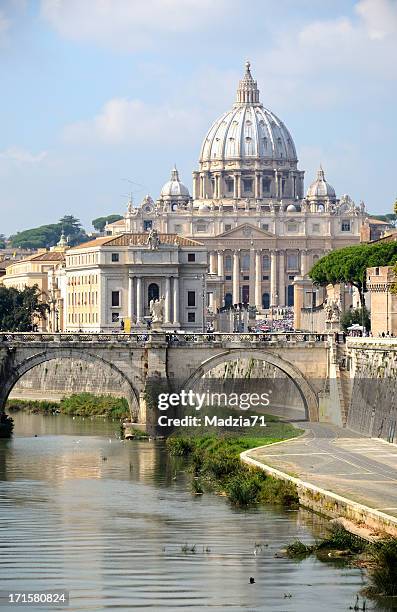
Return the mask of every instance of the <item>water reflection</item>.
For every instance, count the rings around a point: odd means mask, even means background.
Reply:
[[[309,542],[324,529],[322,520],[304,511],[283,512],[274,508],[258,509],[247,512],[233,510],[224,498],[213,495],[194,497],[189,493],[188,480],[183,464],[169,460],[162,443],[122,442],[116,438],[117,424],[75,420],[65,417],[42,417],[38,415],[16,415],[15,439],[0,442],[0,589],[68,589],[71,593],[70,610],[184,610],[191,609],[292,611],[347,610],[354,602],[356,592],[361,588],[363,579],[359,569],[338,569],[310,558],[301,563],[274,557],[280,546],[298,537]],[[196,546],[195,552],[183,552],[183,543]],[[263,547],[254,554],[255,543],[262,543]],[[255,585],[249,585],[249,576],[255,576]]]

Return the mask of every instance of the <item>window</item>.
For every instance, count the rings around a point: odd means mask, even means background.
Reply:
[[[226,281],[231,281],[232,279],[231,275],[226,275],[225,278]]]
[[[224,231],[230,231],[232,229],[232,225],[230,224],[225,224],[224,227]]]
[[[269,280],[269,276],[268,275],[264,275],[262,278],[262,280],[267,281]]]
[[[226,179],[225,184],[226,182],[226,189],[228,193],[232,193],[234,190],[234,180],[232,179]]]
[[[252,192],[253,184],[253,180],[251,179],[243,179],[243,190],[245,193],[249,193]]]
[[[179,224],[178,224],[174,226],[174,232],[178,234],[181,233],[182,229],[182,226]]]
[[[147,301],[149,307],[151,300],[155,300],[159,299],[159,287],[157,283],[152,283],[148,285],[147,296]]]
[[[199,233],[206,232],[207,230],[207,224],[203,223],[198,223],[196,227],[196,231]]]
[[[263,178],[262,182],[262,186],[263,192],[268,194],[270,192],[271,184],[271,179],[269,178]]]
[[[118,291],[112,291],[111,297],[112,303],[112,307],[116,307],[120,306],[120,292]]]
[[[319,233],[320,231],[320,224],[316,223],[312,225],[312,232],[315,233]]]
[[[268,309],[270,306],[270,294],[267,292],[262,294],[262,306],[264,309]]]
[[[153,221],[151,220],[144,220],[143,223],[143,227],[144,231],[149,231],[151,230],[153,225]]]
[[[224,304],[225,308],[229,308],[231,307],[233,303],[232,298],[232,294],[230,293],[226,293],[224,297]]]
[[[120,313],[116,312],[112,312],[112,323],[120,322],[119,321],[119,319]]]
[[[288,278],[290,280],[294,280],[295,276],[296,275],[289,275]]]
[[[292,233],[293,232],[297,232],[298,230],[298,224],[295,222],[289,222],[287,226],[287,231]]]
[[[349,232],[351,231],[351,227],[350,220],[346,219],[343,219],[341,223],[341,231],[344,232]]]
[[[196,257],[195,253],[188,253],[188,262],[194,262],[196,261]]]
[[[297,254],[288,254],[287,257],[287,269],[290,270],[297,270],[299,269],[298,256]]]
[[[250,266],[250,255],[246,253],[247,254],[243,254],[241,260],[241,266],[242,270],[249,270]]]
[[[119,253],[112,253],[111,256],[111,261],[114,262],[119,262]]]
[[[225,270],[227,271],[231,271],[232,269],[232,259],[231,255],[226,255],[225,258]]]
[[[188,307],[195,307],[196,305],[196,292],[194,291],[188,291],[188,298],[187,303],[188,301]]]
[[[243,280],[246,281],[250,280],[249,279],[249,276],[243,276]]]
[[[261,225],[261,229],[265,231],[269,231],[269,224],[265,223],[262,223]]]
[[[288,285],[287,290],[287,306],[290,307],[294,306],[294,289],[293,285]]]
[[[262,263],[263,269],[269,269],[270,267],[270,259],[269,255],[265,254],[264,256],[263,254]]]
[[[190,323],[194,323],[196,319],[195,314],[195,312],[188,312],[188,322]]]

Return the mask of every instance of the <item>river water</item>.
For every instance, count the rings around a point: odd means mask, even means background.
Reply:
[[[168,457],[162,442],[119,441],[116,436],[117,425],[105,421],[66,417],[16,414],[15,435],[11,441],[0,440],[0,591],[35,591],[70,590],[69,606],[44,607],[40,610],[174,610],[261,611],[276,612],[347,611],[353,605],[365,579],[360,570],[340,567],[310,558],[302,562],[274,557],[278,550],[296,538],[310,542],[324,530],[323,520],[306,511],[284,511],[272,507],[243,511],[234,510],[224,498],[211,494],[192,496],[184,464]],[[185,543],[196,548],[194,552],[181,550]],[[4,604],[0,610],[14,610],[15,606]],[[255,584],[249,584],[250,575],[255,578]]]

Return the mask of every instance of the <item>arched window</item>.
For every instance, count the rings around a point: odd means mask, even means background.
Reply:
[[[232,305],[232,294],[230,293],[226,293],[224,297],[224,305],[226,308],[230,308]]]
[[[159,299],[159,288],[158,284],[154,283],[151,283],[148,287],[148,305],[150,305],[150,302],[153,298],[154,300]]]
[[[230,272],[232,269],[232,259],[231,255],[226,255],[225,258],[225,271]]]
[[[270,295],[268,292],[264,292],[262,296],[262,306],[264,309],[268,309],[270,306]]]

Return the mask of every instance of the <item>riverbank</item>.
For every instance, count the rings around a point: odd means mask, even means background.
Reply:
[[[101,417],[115,419],[120,419],[129,417],[130,413],[127,400],[125,398],[108,395],[96,395],[89,393],[77,393],[67,397],[63,397],[58,401],[49,400],[15,399],[8,399],[6,406],[7,412],[25,411],[35,414],[63,414],[71,416],[94,417]]]

